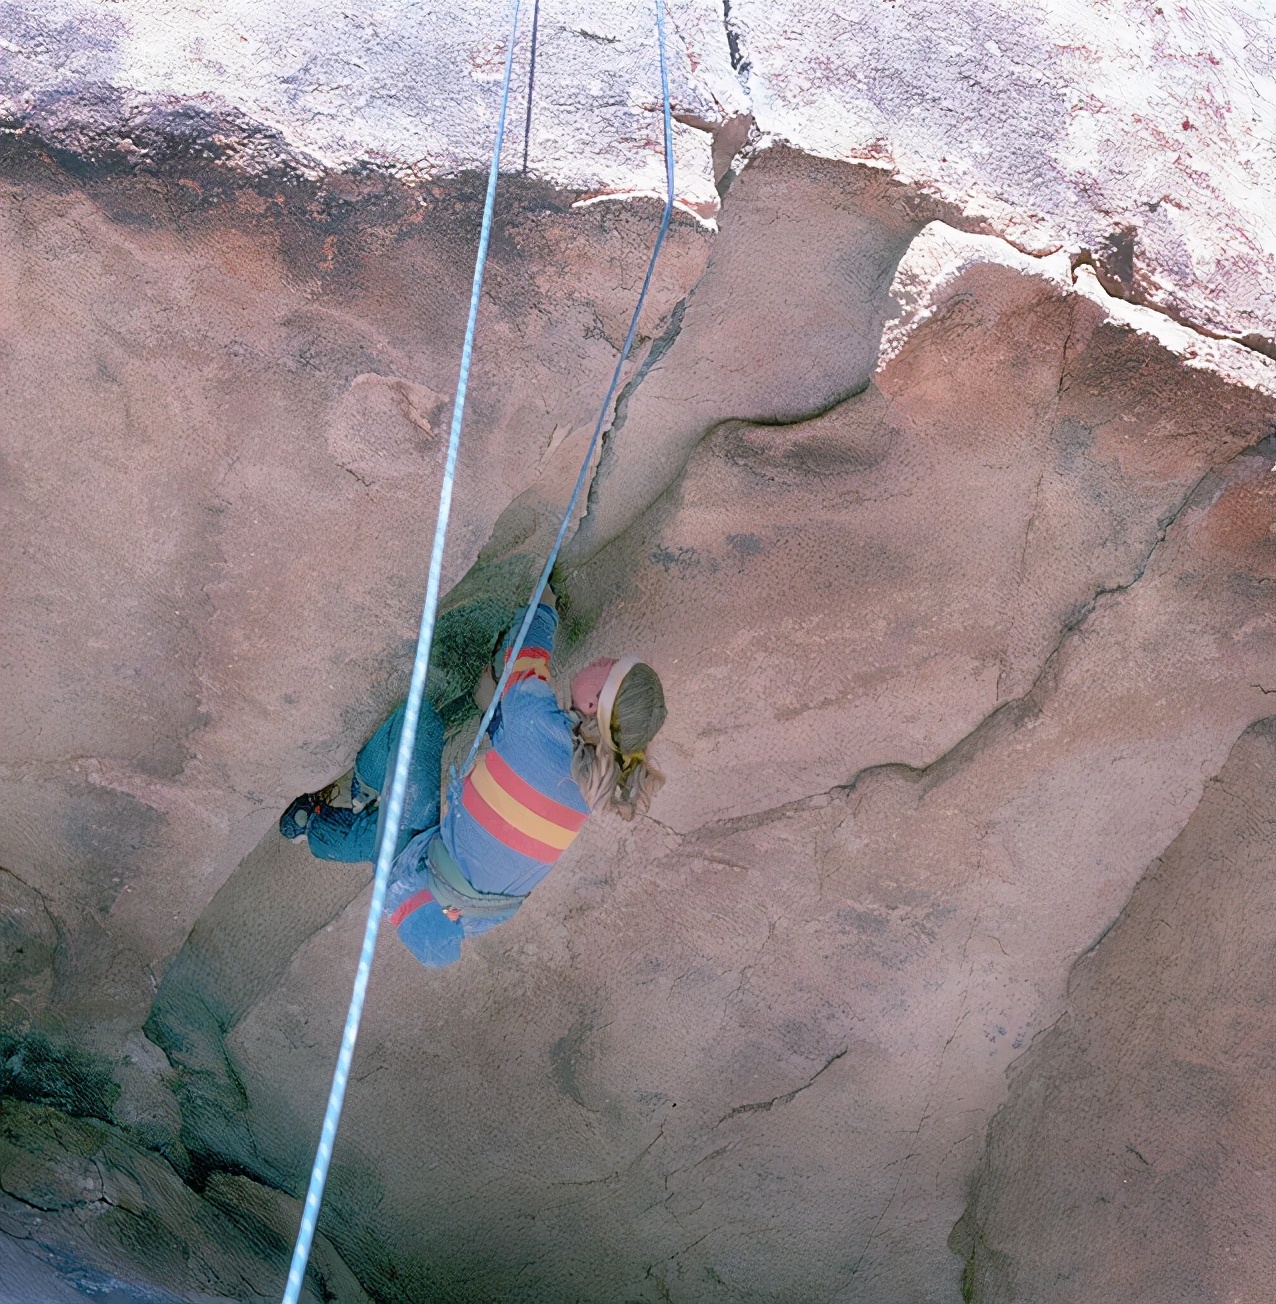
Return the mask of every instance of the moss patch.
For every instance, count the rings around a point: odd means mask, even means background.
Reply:
[[[112,1109],[121,1092],[113,1077],[113,1065],[106,1059],[75,1046],[55,1043],[39,1031],[26,1033],[0,1032],[0,1096],[50,1106],[74,1117],[91,1117],[110,1122]]]

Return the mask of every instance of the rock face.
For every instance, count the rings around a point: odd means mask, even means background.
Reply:
[[[1272,693],[1276,692],[1276,390],[1272,20],[1259,5],[880,8],[812,15],[808,6],[695,0],[669,9],[680,207],[562,576],[561,672],[632,647],[660,669],[671,710],[658,758],[669,779],[647,819],[594,819],[514,922],[468,944],[460,966],[427,973],[388,935],[379,953],[309,1286],[314,1300],[1111,1300],[1260,1298],[1273,1264],[1271,1094]],[[216,19],[156,0],[7,7],[0,53],[0,345],[6,711],[0,723],[0,1290],[191,1300],[273,1298],[280,1289],[367,909],[369,866],[317,862],[273,827],[288,799],[336,778],[406,685],[457,361],[506,28],[495,6],[424,19],[411,7],[222,8]],[[430,693],[462,739],[477,667],[532,586],[613,368],[659,215],[658,90],[649,13],[544,7],[525,171],[502,174]]]
[[[1276,128],[1276,53],[1269,7],[1260,0],[1173,6],[1064,0],[1029,6],[968,0],[853,6],[810,22],[810,8],[799,0],[732,0],[728,10],[734,50],[759,130],[828,158],[879,158],[924,191],[956,202],[971,225],[996,231],[1027,252],[1086,251],[1117,295],[1150,304],[1211,333],[1252,337],[1270,349],[1276,315],[1272,295],[1275,249],[1270,224],[1271,155],[1266,143]]]
[[[969,1254],[969,1286],[979,1299],[1087,1300],[1111,1292],[1122,1298],[1260,1299],[1270,1290],[1276,1259],[1270,1232],[1276,1140],[1270,1105],[1276,1083],[1270,1039],[1276,902],[1272,871],[1276,731],[1270,718],[1245,731],[1179,837],[1150,867],[1115,926],[1077,967],[1063,1016],[1013,1069],[1010,1099],[993,1123],[970,1210],[955,1239]]]
[[[58,1275],[89,1295],[111,1293],[120,1299],[149,1297],[130,1293],[127,1281],[143,1268],[148,1285],[158,1285],[169,1300],[199,1287],[203,1298],[273,1299],[287,1267],[300,1209],[297,1201],[242,1177],[218,1173],[210,1177],[201,1200],[160,1157],[140,1150],[110,1126],[98,1121],[68,1118],[57,1110],[7,1100],[0,1109],[0,1211],[5,1237],[34,1244],[42,1252],[25,1263],[18,1247],[8,1243],[4,1251],[16,1277],[22,1268],[39,1282],[37,1265],[52,1259],[63,1271]],[[303,1292],[309,1304],[332,1301],[367,1304],[368,1297],[324,1238],[319,1245]]]

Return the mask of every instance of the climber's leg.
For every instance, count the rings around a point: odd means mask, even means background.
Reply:
[[[461,943],[467,932],[461,921],[455,921],[444,913],[429,889],[427,875],[418,865],[402,874],[388,886],[385,910],[402,941],[420,962],[429,967],[444,967],[460,959]]]
[[[432,706],[428,701],[422,703],[414,750],[409,770],[397,854],[415,834],[439,823],[441,767],[444,739],[444,726]],[[377,813],[384,805],[402,731],[405,707],[400,705],[382,724],[361,750],[355,763],[355,777],[362,793],[370,791],[381,794],[376,806],[368,808],[369,813]]]
[[[382,789],[387,771],[393,760],[392,743],[396,750],[405,708],[402,703],[386,718],[359,751],[354,765],[354,778],[359,785],[361,794],[378,794]]]
[[[349,808],[329,806],[320,802],[311,812],[305,826],[305,832],[311,853],[317,858],[351,863],[375,860],[377,835],[378,813],[376,806],[357,812]]]
[[[377,796],[360,810],[333,806],[323,799],[329,792],[302,795],[291,804],[280,819],[280,832],[288,839],[299,842],[304,836],[316,858],[348,862],[375,861],[382,808],[379,796],[387,786],[400,741],[405,710],[401,705],[382,723],[358,754],[352,779],[352,798],[359,800]],[[428,701],[422,705],[413,755],[410,763],[397,854],[415,834],[438,824],[440,812],[440,781],[445,727]]]

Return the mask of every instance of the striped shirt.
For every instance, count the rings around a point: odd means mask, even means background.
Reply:
[[[573,738],[571,718],[561,709],[548,675],[558,617],[550,607],[539,605],[490,730],[492,747],[481,755],[463,784],[459,800],[451,799],[440,830],[443,842],[473,886],[481,891],[525,895],[544,877],[584,824],[590,812],[571,773]],[[522,611],[515,622],[515,632],[523,617]]]

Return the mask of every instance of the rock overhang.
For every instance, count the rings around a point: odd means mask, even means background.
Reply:
[[[1271,350],[1276,309],[1276,234],[1268,201],[1276,186],[1276,42],[1270,16],[1259,0],[1232,0],[1205,13],[1132,1],[1099,9],[1080,0],[1045,5],[863,6],[813,19],[801,3],[682,1],[668,6],[679,202],[712,223],[728,150],[746,145],[733,170],[774,142],[826,159],[880,166],[970,230],[995,234],[1038,256],[1060,249],[1095,262],[1109,290],[1215,334]],[[244,2],[210,13],[168,0],[140,0],[127,7],[81,0],[48,7],[10,2],[0,60],[0,103],[11,123],[82,152],[148,153],[156,129],[223,153],[246,171],[287,165],[309,175],[375,169],[418,184],[487,166],[510,8],[493,2],[454,9],[312,3],[277,13]],[[585,202],[663,192],[653,18],[642,4],[599,8],[576,1],[542,15],[528,157],[532,174]],[[515,128],[524,122],[531,15],[527,12],[516,60]],[[506,167],[521,166],[522,131],[507,141]]]
[[[423,1017],[419,971],[386,953],[336,1191],[345,1252],[367,1283],[425,1256],[473,1285],[527,1262],[546,1291],[584,1278],[635,1291],[782,1285],[791,1238],[774,1211],[813,1210],[801,1231],[822,1290],[871,1288],[883,1299],[957,1287],[945,1244],[1009,1060],[1055,1014],[1071,959],[1103,929],[1269,693],[1271,361],[1242,344],[1226,276],[1217,321],[1145,294],[1159,254],[1138,225],[1145,192],[1084,151],[1060,162],[1032,130],[1004,170],[1006,119],[984,124],[989,150],[953,179],[954,138],[903,121],[878,77],[859,101],[845,82],[851,39],[910,88],[921,63],[888,13],[845,14],[816,32],[795,8],[671,5],[682,44],[680,164],[694,180],[654,306],[605,477],[595,483],[596,545],[569,576],[579,657],[625,645],[650,647],[670,685],[669,786],[648,823],[624,833],[599,825],[512,930],[487,940]],[[439,307],[468,277],[503,16],[495,6],[452,22],[466,94],[444,96],[461,144],[415,158],[425,136],[360,136],[337,95],[296,75],[349,20],[320,5],[302,13],[286,91],[262,91],[181,6],[134,4],[119,73],[93,6],[62,6],[5,32],[10,179],[40,175],[14,241],[58,328],[38,334],[65,390],[82,383],[90,444],[54,466],[66,501],[95,474],[140,537],[126,547],[25,480],[62,596],[91,587],[56,541],[88,539],[145,622],[114,608],[59,640],[71,617],[47,584],[34,632],[74,655],[20,707],[32,727],[6,777],[18,814],[4,832],[31,938],[18,994],[129,1063],[114,1121],[199,1173],[225,1167],[286,1187],[307,1161],[304,1130],[323,1089],[364,882],[262,834],[290,791],[332,778],[394,695],[418,596],[413,521],[429,492],[457,322]],[[622,199],[656,187],[656,101],[607,89],[644,59],[641,6],[611,19],[560,10],[546,40],[592,79],[527,179],[506,175],[484,327],[493,354],[483,390],[518,400],[475,404],[467,437],[480,458],[449,580],[492,621],[509,595],[472,591],[540,530],[598,378],[608,371],[657,206]],[[963,66],[988,93],[1020,19],[985,8],[932,15],[963,55],[934,60],[938,98]],[[406,1107],[452,1144],[437,1176],[455,1215],[420,1204],[419,1174],[434,1152],[382,1128]],[[497,1136],[492,1154],[468,1157],[428,1075],[472,1097]],[[1209,197],[1184,187],[1167,206],[1263,235],[1243,193]],[[811,116],[799,82],[822,66],[834,81],[847,111]],[[123,391],[161,395],[115,425],[94,424]],[[1214,289],[1190,257],[1173,268],[1183,303]],[[748,113],[755,133],[725,162],[708,147]],[[1054,6],[1033,19],[1057,34],[1086,21],[1084,7]],[[172,590],[133,562],[166,538]],[[635,1246],[670,1256],[658,1289],[634,1267]],[[179,327],[199,283],[210,287],[198,336]],[[176,346],[157,371],[137,364],[151,333]],[[1111,62],[1097,18],[1076,61]],[[87,327],[60,313],[94,298],[113,308]],[[48,66],[14,99],[13,58]],[[206,371],[212,403],[164,377]],[[498,1124],[513,1092],[526,1126],[516,1135]],[[1126,117],[1086,102],[1079,121],[1129,123]],[[304,511],[277,491],[293,475],[305,481]],[[1049,205],[1022,199],[1045,167]],[[52,704],[94,681],[72,716]],[[589,150],[609,132],[627,132],[620,151]],[[692,63],[722,79],[686,89]],[[508,1005],[476,1038],[473,1015]],[[256,49],[286,47],[277,21]],[[1272,289],[1260,258],[1251,289]]]

